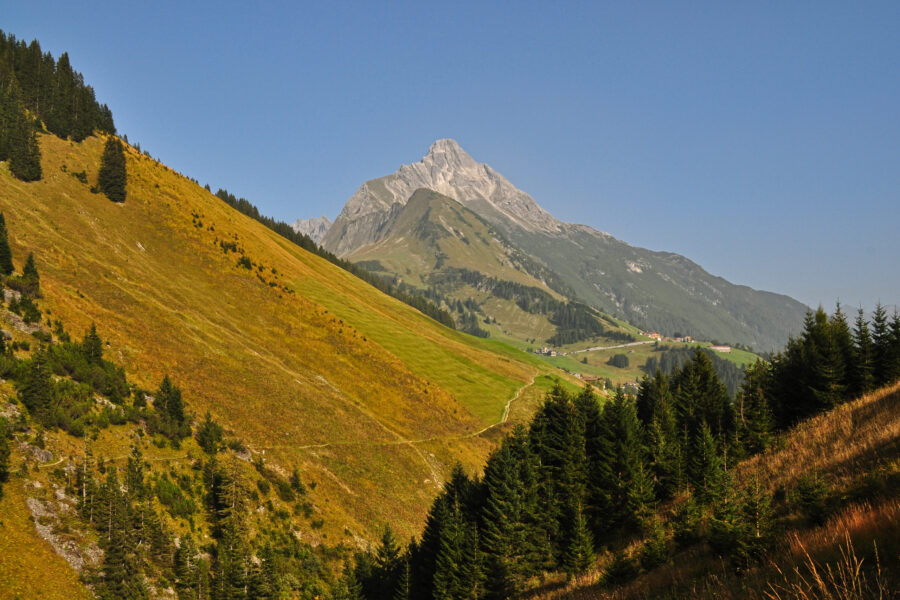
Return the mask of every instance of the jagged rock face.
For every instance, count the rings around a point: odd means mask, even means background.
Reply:
[[[341,256],[374,240],[370,234],[382,224],[394,204],[405,205],[410,196],[419,188],[429,189],[456,200],[488,221],[504,230],[515,228],[531,232],[553,233],[560,230],[561,223],[536,203],[529,195],[513,186],[507,179],[487,165],[477,162],[451,138],[435,141],[422,161],[408,165],[402,165],[394,174],[364,183],[348,201],[323,241],[325,248]]]
[[[317,218],[303,219],[297,219],[291,226],[296,232],[307,235],[319,245],[332,224],[332,222],[325,215]]]

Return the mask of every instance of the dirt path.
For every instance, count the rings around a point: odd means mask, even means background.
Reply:
[[[399,434],[375,419],[373,415],[368,415],[389,434],[397,436],[395,440],[374,441],[366,440],[352,440],[302,445],[294,444],[284,444],[257,446],[254,450],[281,449],[307,450],[343,446],[386,446],[407,445],[413,450],[427,467],[436,486],[441,487],[443,482],[434,464],[417,445],[421,443],[469,439],[479,436],[488,431],[507,422],[512,403],[521,397],[525,390],[534,385],[539,372],[535,371],[530,380],[521,386],[505,403],[501,417],[497,422],[487,426],[477,432],[459,435],[439,436],[429,438],[411,439],[402,438]],[[144,459],[154,461],[176,461],[186,459],[186,456],[179,456]],[[127,454],[119,457],[114,457],[109,460],[122,460],[128,458]],[[63,458],[52,465],[42,465],[41,468],[52,466],[61,463]]]
[[[567,356],[585,352],[606,350],[630,347],[635,346],[654,343],[655,340],[651,340],[647,341],[640,341],[604,347],[593,347],[580,350],[577,350],[566,353],[562,353],[563,356]]]

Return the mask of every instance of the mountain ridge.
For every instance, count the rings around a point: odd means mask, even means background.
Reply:
[[[574,290],[579,300],[642,328],[752,346],[763,351],[782,347],[790,333],[799,331],[807,306],[787,296],[735,284],[709,273],[689,258],[670,252],[649,250],[631,245],[593,227],[559,221],[490,166],[476,161],[451,138],[435,141],[419,162],[400,166],[395,173],[367,181],[352,195],[321,241],[325,248],[344,258],[382,237],[395,205],[404,206],[416,189],[426,188],[452,198],[497,228],[511,243],[555,273]]]

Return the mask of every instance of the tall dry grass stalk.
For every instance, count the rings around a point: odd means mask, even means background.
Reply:
[[[773,566],[781,577],[781,581],[776,583],[770,582],[766,597],[772,600],[785,600],[789,599],[804,600],[887,600],[897,596],[890,590],[882,572],[877,546],[874,544],[874,570],[863,569],[865,560],[857,555],[848,533],[840,547],[841,557],[836,562],[825,563],[815,560],[807,550],[803,548],[804,560],[802,565],[796,566],[790,574],[785,574],[777,564]]]

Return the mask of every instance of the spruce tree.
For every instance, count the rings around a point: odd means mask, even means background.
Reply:
[[[864,317],[864,310],[860,308],[856,319],[853,333],[854,353],[851,390],[854,396],[859,396],[871,392],[875,386],[873,367],[873,344],[867,322]]]
[[[773,421],[766,390],[769,380],[769,372],[768,365],[763,360],[759,360],[746,370],[744,381],[736,398],[736,411],[738,423],[738,438],[744,453],[751,455],[764,451],[771,443]]]
[[[85,335],[81,345],[83,353],[90,364],[97,365],[101,365],[103,356],[103,342],[97,333],[95,324],[92,322],[90,329]]]
[[[42,423],[51,404],[53,392],[53,384],[50,377],[50,371],[46,364],[46,352],[42,347],[33,355],[26,368],[25,373],[18,391],[19,398],[33,416]]]
[[[375,555],[375,573],[379,584],[376,590],[377,600],[392,600],[397,586],[401,565],[400,548],[389,525],[384,527],[380,542]]]
[[[40,277],[35,263],[34,254],[30,252],[23,267],[21,282],[22,291],[37,299],[41,296],[40,289]]]
[[[14,272],[14,267],[12,259],[12,253],[8,239],[8,233],[5,218],[2,212],[0,212],[0,275],[10,275]]]
[[[893,382],[900,377],[900,314],[895,310],[890,323],[890,332],[889,365],[887,379],[889,383]]]
[[[846,393],[845,358],[834,322],[827,317],[824,311],[820,307],[815,316],[815,327],[810,337],[807,341],[809,367],[811,371],[811,389],[815,402],[811,413],[817,413],[831,408],[843,401]],[[846,330],[847,342],[849,345],[849,330]],[[846,328],[846,323],[842,325]]]
[[[463,596],[465,582],[467,541],[466,537],[467,527],[457,500],[454,497],[451,501],[444,525],[441,531],[439,548],[435,563],[433,596],[435,600],[460,600]]]
[[[19,118],[11,137],[11,146],[9,164],[10,172],[17,178],[26,182],[36,181],[42,178],[41,158],[40,149],[34,128],[27,116],[23,113]]]
[[[144,471],[146,467],[139,444],[136,443],[132,445],[131,452],[127,460],[125,472],[125,485],[131,498],[138,499],[143,498],[146,492],[144,478]]]
[[[561,566],[570,579],[583,573],[593,564],[594,556],[593,540],[581,506],[577,499],[569,499],[567,510],[572,513],[572,517],[568,520],[571,524],[571,529],[567,531],[566,542],[562,557]]]
[[[126,183],[127,179],[126,162],[122,142],[115,138],[109,138],[106,143],[101,159],[101,164],[98,176],[98,187],[112,202],[124,202],[126,198]]]
[[[843,366],[843,376],[841,383],[846,395],[852,385],[852,370],[855,357],[854,347],[852,334],[846,316],[843,312],[840,302],[837,302],[835,311],[832,315],[829,320],[833,336],[839,352]]]
[[[704,504],[711,504],[718,499],[722,490],[722,484],[724,473],[722,461],[717,452],[717,447],[711,431],[705,421],[692,441],[691,452],[691,459],[689,463],[688,476],[698,501]]]
[[[173,562],[173,569],[175,577],[175,589],[178,595],[179,600],[186,600],[198,597],[196,591],[198,581],[196,561],[197,549],[190,534],[188,532],[181,540],[181,542],[174,555]]]
[[[169,425],[169,430],[172,435],[178,436],[182,435],[180,431],[185,422],[184,403],[182,398],[182,394],[180,389],[172,383],[168,375],[166,375],[161,383],[159,388],[156,393],[154,405],[161,418]]]
[[[600,467],[591,482],[594,491],[591,495],[598,504],[595,514],[600,518],[591,525],[595,541],[602,544],[615,531],[633,531],[639,528],[642,517],[653,500],[651,483],[648,474],[643,438],[633,400],[619,388],[603,410],[603,423],[600,438]]]
[[[518,427],[511,437],[507,437],[487,461],[483,481],[485,496],[481,527],[485,561],[487,598],[508,598],[521,590],[527,577],[535,573],[544,560],[549,542],[547,531],[540,526],[534,499],[538,489],[537,480],[531,463],[535,459],[528,447],[526,435],[523,428]]]
[[[11,450],[8,437],[8,425],[5,417],[0,417],[0,500],[3,496],[3,484],[8,480],[10,471],[10,458]]]
[[[876,387],[880,387],[889,383],[892,369],[891,360],[892,350],[891,335],[886,311],[879,301],[873,314],[872,325],[873,360],[873,374]]]

